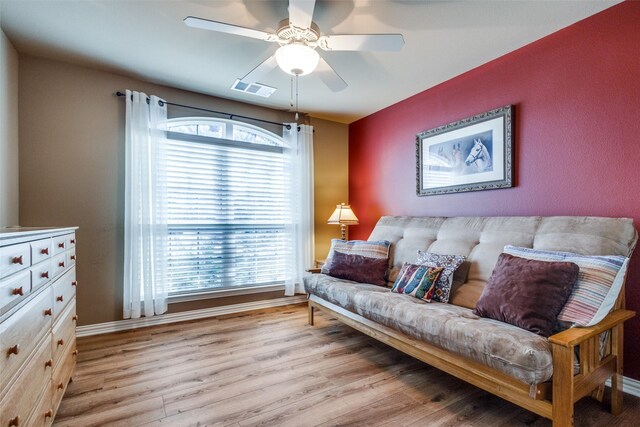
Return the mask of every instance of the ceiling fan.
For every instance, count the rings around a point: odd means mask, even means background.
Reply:
[[[191,27],[248,37],[279,44],[280,46],[274,54],[254,68],[240,80],[246,83],[255,83],[269,72],[279,66],[284,71],[295,76],[302,76],[315,71],[317,76],[325,83],[330,90],[337,92],[346,88],[347,84],[318,53],[316,48],[327,51],[400,51],[405,43],[402,34],[375,34],[321,35],[319,28],[312,20],[316,0],[289,0],[289,18],[282,20],[278,25],[278,29],[274,34],[226,23],[190,16],[184,19],[185,24]]]

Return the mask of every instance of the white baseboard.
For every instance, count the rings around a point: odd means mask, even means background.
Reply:
[[[172,313],[148,318],[130,319],[90,325],[80,326],[76,328],[76,333],[77,337],[83,337],[146,327],[212,317],[243,312],[306,302],[308,298],[304,295],[280,298],[268,300],[244,303],[176,313]],[[636,380],[628,377],[623,377],[623,392],[640,398],[640,380]],[[610,378],[606,383],[607,388],[611,386]]]
[[[623,377],[623,392],[640,398],[640,381],[627,377]],[[608,379],[605,384],[607,387],[611,387],[611,381],[612,380]]]
[[[301,303],[308,301],[306,295],[297,295],[299,296],[288,297],[229,305],[225,306],[167,314],[146,318],[129,319],[90,325],[80,326],[76,328],[76,337],[83,337],[146,327],[186,321],[206,318],[249,311]]]

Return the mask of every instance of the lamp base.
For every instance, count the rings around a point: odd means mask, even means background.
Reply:
[[[346,240],[346,232],[347,226],[343,224],[341,224],[341,238],[342,240]]]

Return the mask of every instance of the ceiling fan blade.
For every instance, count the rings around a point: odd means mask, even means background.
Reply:
[[[404,39],[402,34],[365,34],[363,35],[338,35],[324,36],[319,39],[318,44],[323,50],[334,51],[400,51],[404,44]]]
[[[290,0],[288,9],[289,11],[289,24],[299,28],[306,29],[310,28],[315,4],[315,0]]]
[[[334,92],[338,92],[344,90],[348,85],[321,56],[317,67],[313,74],[317,75],[327,86],[330,90]]]
[[[234,25],[215,21],[208,20],[191,16],[189,16],[184,19],[185,24],[190,27],[225,33],[258,39],[263,40],[269,40],[271,34],[257,30]]]
[[[257,82],[268,73],[277,67],[275,55],[273,55],[261,63],[257,66],[241,79],[242,82],[249,83],[255,83]]]

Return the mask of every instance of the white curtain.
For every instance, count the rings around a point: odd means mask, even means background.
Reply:
[[[125,230],[124,255],[124,300],[123,315],[125,319],[161,314],[167,311],[167,264],[167,245],[168,235],[166,211],[166,141],[162,127],[167,118],[166,103],[154,95],[149,97],[144,93],[126,90],[125,168],[125,213],[124,226]]]
[[[294,123],[289,123],[290,128],[284,127],[283,134],[290,162],[289,171],[289,179],[292,222],[291,226],[292,244],[288,263],[289,277],[285,282],[285,295],[293,295],[297,293],[305,293],[302,280],[308,269],[314,266],[314,175],[313,150],[313,127],[308,125],[298,125]]]

